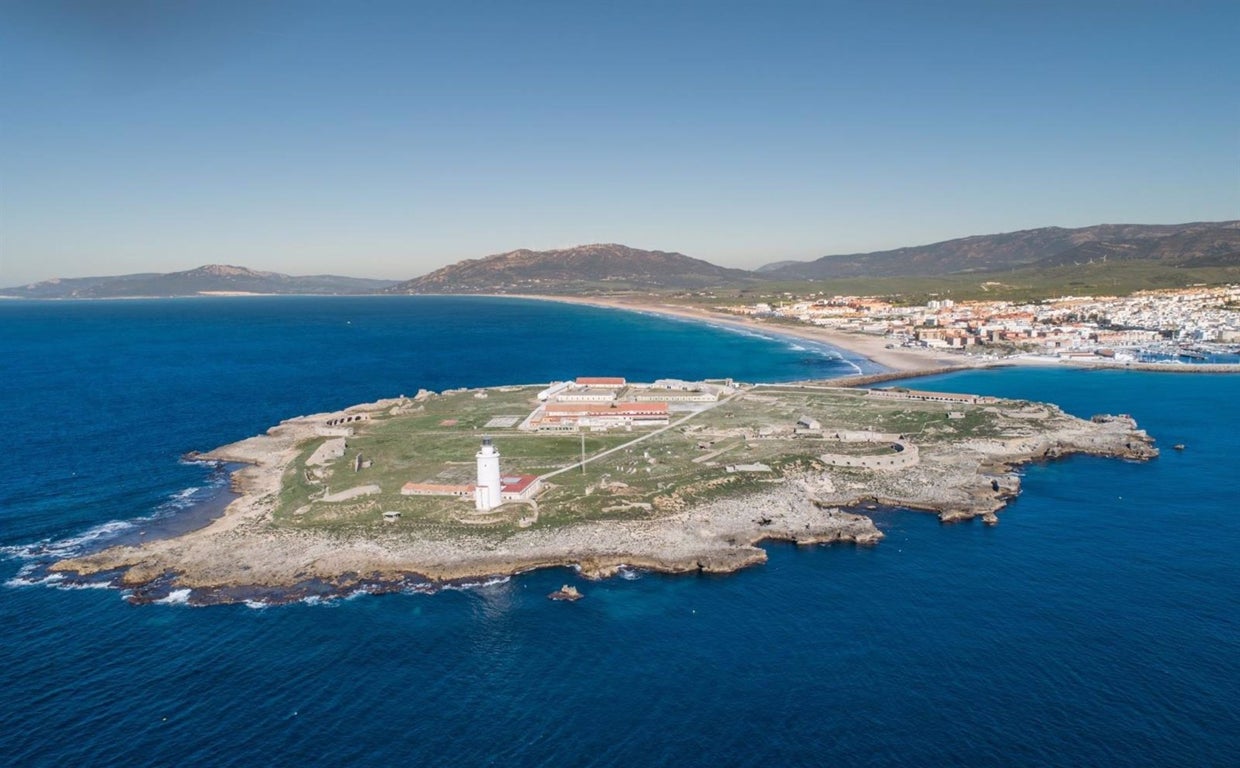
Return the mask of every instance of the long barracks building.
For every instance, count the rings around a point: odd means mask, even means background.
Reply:
[[[623,428],[667,425],[669,421],[668,403],[664,402],[568,403],[555,402],[545,405],[535,427],[545,431],[573,430],[585,428],[596,429]]]

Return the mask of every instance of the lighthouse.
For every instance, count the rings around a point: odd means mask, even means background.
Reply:
[[[477,465],[477,480],[475,488],[475,503],[477,511],[487,511],[501,505],[502,483],[499,462],[501,456],[493,445],[490,437],[484,437],[481,448],[476,455]]]

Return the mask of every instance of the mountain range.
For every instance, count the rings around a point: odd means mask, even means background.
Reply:
[[[1240,266],[1240,221],[1202,222],[1174,225],[1099,225],[1074,229],[1050,227],[999,234],[972,236],[926,245],[859,254],[833,255],[806,262],[779,262],[759,268],[758,272],[768,279],[791,280],[857,277],[932,276],[1083,264],[1102,259],[1151,260],[1170,266]]]
[[[27,298],[98,298],[186,296],[219,293],[312,294],[609,293],[631,291],[670,291],[756,287],[765,283],[858,278],[978,276],[1016,271],[1037,272],[1057,280],[1076,268],[1141,264],[1184,275],[1187,268],[1240,268],[1240,220],[1169,225],[1102,225],[1073,229],[1050,227],[961,238],[920,246],[866,253],[825,256],[811,261],[780,261],[752,271],[723,267],[676,252],[638,249],[618,244],[594,244],[544,251],[522,249],[452,264],[404,282],[322,275],[300,277],[227,265],[209,265],[181,272],[57,279],[1,290],[0,296]]]

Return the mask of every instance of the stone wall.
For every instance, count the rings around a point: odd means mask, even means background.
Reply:
[[[820,460],[830,466],[845,467],[856,467],[881,470],[894,470],[908,468],[917,465],[920,461],[918,448],[914,444],[903,442],[894,442],[891,453],[863,456],[844,454],[827,453],[820,456]]]

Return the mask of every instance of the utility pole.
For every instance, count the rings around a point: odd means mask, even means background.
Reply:
[[[581,443],[581,466],[582,474],[585,475],[585,450],[584,435],[584,431],[580,431]]]

